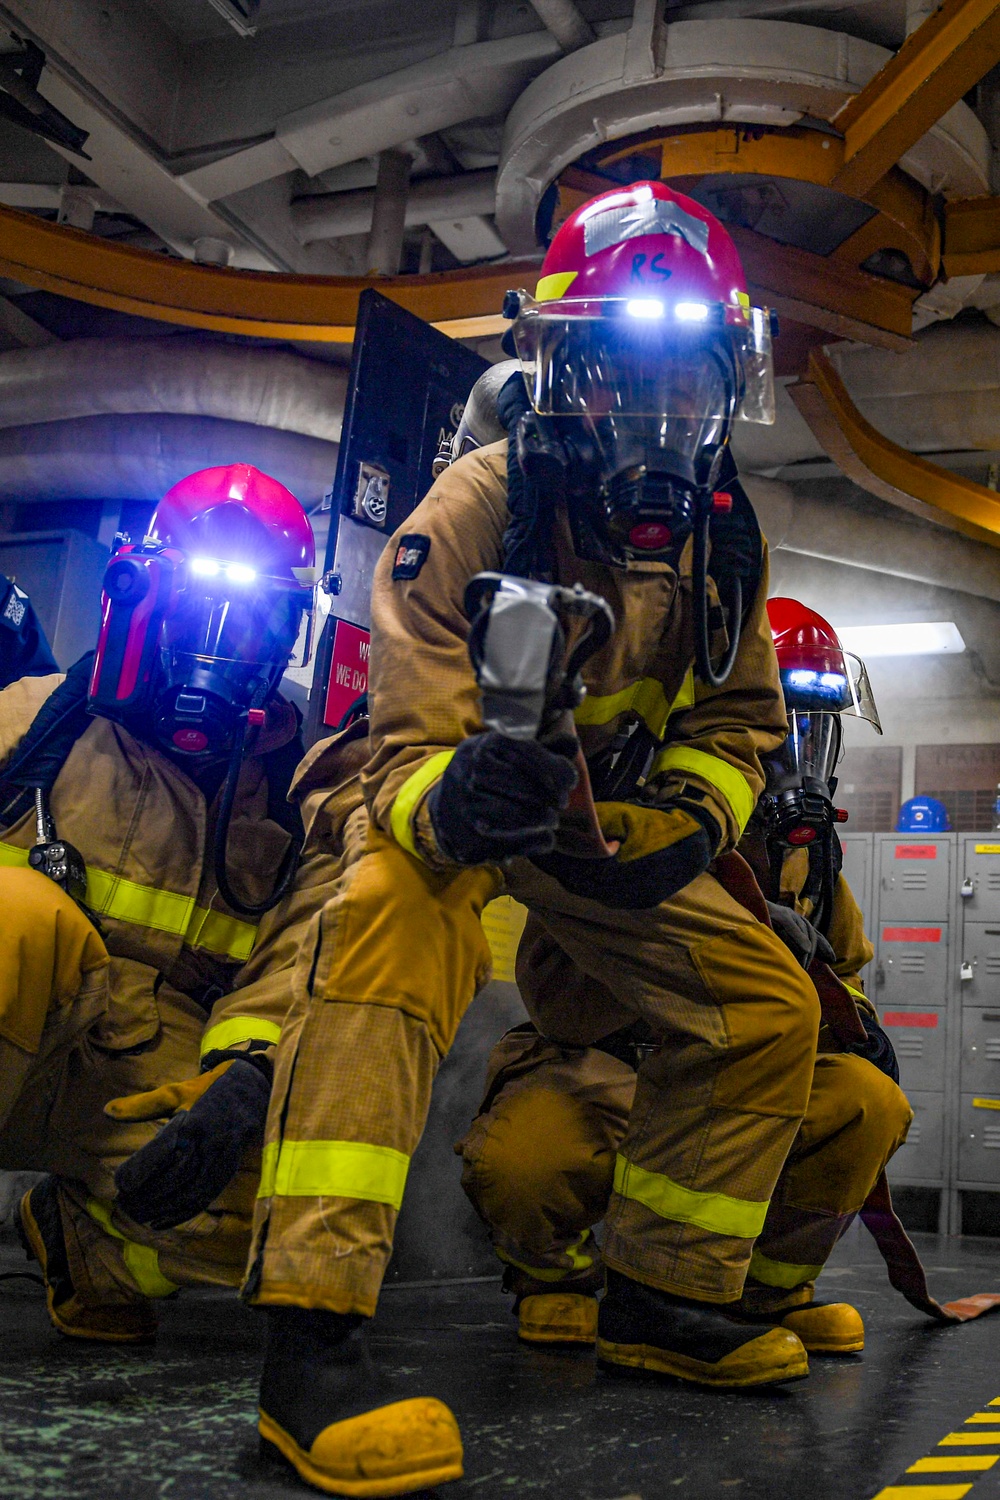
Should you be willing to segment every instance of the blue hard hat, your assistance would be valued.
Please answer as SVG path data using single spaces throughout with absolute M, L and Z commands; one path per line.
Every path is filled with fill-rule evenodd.
M 908 800 L 901 806 L 895 831 L 903 833 L 940 833 L 950 831 L 950 821 L 946 805 L 939 800 L 928 796 L 918 796 Z

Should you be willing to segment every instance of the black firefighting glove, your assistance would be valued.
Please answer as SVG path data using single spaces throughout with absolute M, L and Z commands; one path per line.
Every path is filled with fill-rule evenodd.
M 836 954 L 828 941 L 805 917 L 783 904 L 768 901 L 767 905 L 774 931 L 804 969 L 808 969 L 811 963 L 816 959 L 831 965 L 836 962 Z
M 868 1035 L 866 1043 L 855 1043 L 846 1049 L 853 1054 L 863 1057 L 888 1076 L 898 1085 L 900 1080 L 898 1061 L 891 1040 L 876 1018 L 865 1008 L 859 1005 L 858 1013 Z
M 533 862 L 570 892 L 616 909 L 649 909 L 672 896 L 705 871 L 716 852 L 720 833 L 710 814 L 699 805 L 687 799 L 679 798 L 659 807 L 620 802 L 599 802 L 595 804 L 601 829 L 607 842 L 618 841 L 620 846 L 614 858 L 590 859 L 554 853 L 534 858 Z
M 442 777 L 428 796 L 428 810 L 438 849 L 445 858 L 463 866 L 500 862 L 510 857 L 541 854 L 553 849 L 560 811 L 565 808 L 578 776 L 571 760 L 531 740 L 517 740 L 492 730 L 465 739 L 458 747 Z
M 243 1053 L 226 1057 L 197 1077 L 108 1102 L 104 1112 L 115 1119 L 133 1121 L 164 1119 L 168 1121 L 158 1135 L 122 1163 L 115 1172 L 118 1205 L 129 1218 L 154 1230 L 169 1229 L 194 1217 L 214 1201 L 238 1171 L 245 1149 L 262 1145 L 271 1087 L 271 1063 L 262 1056 Z

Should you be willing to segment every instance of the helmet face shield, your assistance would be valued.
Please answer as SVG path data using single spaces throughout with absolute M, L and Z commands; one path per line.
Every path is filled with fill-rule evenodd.
M 617 298 L 563 298 L 553 302 L 535 302 L 524 296 L 512 331 L 533 407 L 541 415 L 601 418 L 632 416 L 667 422 L 722 424 L 723 436 L 734 418 L 769 424 L 775 420 L 770 320 L 765 310 L 696 302 L 667 303 L 653 297 Z
M 815 664 L 784 667 L 780 673 L 785 701 L 791 715 L 793 710 L 834 713 L 867 720 L 880 735 L 882 730 L 866 669 L 860 659 L 852 654 L 839 651 L 826 653 L 823 660 Z
M 829 785 L 841 753 L 842 735 L 838 713 L 827 711 L 794 711 L 789 713 L 788 735 L 781 747 L 764 760 L 768 793 L 817 782 Z

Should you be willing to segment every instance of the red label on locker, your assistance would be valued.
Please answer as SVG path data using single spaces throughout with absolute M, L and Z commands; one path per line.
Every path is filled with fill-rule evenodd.
M 334 626 L 334 638 L 323 723 L 331 727 L 337 725 L 354 702 L 367 691 L 370 636 L 368 631 L 339 619 Z
M 903 844 L 895 846 L 895 859 L 936 859 L 938 850 L 936 845 Z
M 941 927 L 884 927 L 882 933 L 883 941 L 894 942 L 923 943 L 936 943 L 941 941 L 942 931 Z
M 937 1029 L 939 1022 L 938 1013 L 932 1013 L 886 1012 L 883 1016 L 882 1023 L 884 1027 L 920 1028 L 929 1029 Z

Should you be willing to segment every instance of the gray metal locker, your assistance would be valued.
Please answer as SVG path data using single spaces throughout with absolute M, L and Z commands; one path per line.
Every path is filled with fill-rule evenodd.
M 862 912 L 867 933 L 872 937 L 874 928 L 873 887 L 874 843 L 871 833 L 846 834 L 840 833 L 840 840 L 843 851 L 843 873 Z
M 906 924 L 881 920 L 876 943 L 876 1003 L 895 1009 L 913 1010 L 928 1006 L 945 1006 L 948 990 L 949 927 L 946 921 Z
M 963 1006 L 995 1006 L 1000 1010 L 1000 923 L 973 922 L 966 919 L 960 956 L 961 964 L 960 990 Z
M 963 1094 L 990 1094 L 1000 1097 L 1000 1009 L 986 1010 L 964 1007 L 962 1018 L 962 1049 L 960 1087 Z
M 944 1007 L 907 1010 L 880 1007 L 880 1019 L 890 1038 L 899 1063 L 901 1088 L 909 1095 L 913 1091 L 944 1091 L 946 1084 L 946 1059 L 947 1017 Z
M 1000 1187 L 1000 1096 L 963 1095 L 961 1103 L 958 1161 L 959 1178 L 963 1183 Z
M 945 1117 L 943 1093 L 917 1092 L 907 1095 L 915 1114 L 906 1142 L 896 1153 L 888 1165 L 887 1174 L 891 1181 L 918 1184 L 941 1185 L 944 1174 Z
M 925 836 L 892 834 L 879 838 L 879 921 L 883 924 L 892 919 L 910 920 L 946 916 L 949 906 L 952 837 L 948 836 L 933 838 Z M 1000 859 L 996 865 L 1000 872 Z
M 959 893 L 967 922 L 1000 922 L 1000 833 L 972 835 L 962 840 L 962 864 L 959 874 Z

